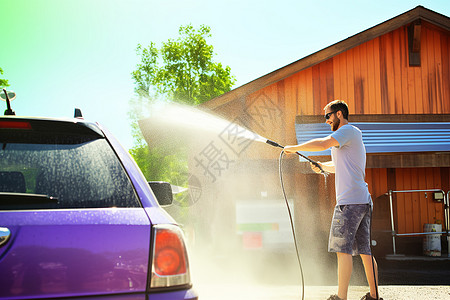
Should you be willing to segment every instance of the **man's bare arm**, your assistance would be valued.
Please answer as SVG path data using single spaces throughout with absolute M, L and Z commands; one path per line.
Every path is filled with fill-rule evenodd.
M 285 146 L 283 151 L 287 154 L 292 154 L 298 151 L 312 151 L 312 152 L 325 150 L 334 146 L 339 146 L 339 144 L 337 140 L 330 136 L 326 136 L 328 137 L 313 139 L 304 143 L 297 145 Z

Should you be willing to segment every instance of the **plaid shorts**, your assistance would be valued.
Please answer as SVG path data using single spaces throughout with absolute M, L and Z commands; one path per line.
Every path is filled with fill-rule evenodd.
M 337 252 L 355 255 L 364 254 L 371 255 L 370 240 L 370 222 L 372 211 L 371 204 L 351 204 L 349 205 L 337 205 L 334 211 L 330 233 L 328 247 L 328 252 Z

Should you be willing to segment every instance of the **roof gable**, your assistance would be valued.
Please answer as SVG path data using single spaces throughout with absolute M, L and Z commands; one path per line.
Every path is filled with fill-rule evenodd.
M 312 54 L 274 71 L 254 80 L 220 96 L 206 102 L 202 106 L 212 109 L 215 109 L 230 102 L 247 96 L 255 92 L 290 76 L 296 73 L 311 67 L 339 54 L 378 37 L 418 20 L 423 20 L 435 25 L 445 30 L 450 31 L 450 18 L 421 6 L 418 6 L 413 9 L 366 30 L 350 37 Z

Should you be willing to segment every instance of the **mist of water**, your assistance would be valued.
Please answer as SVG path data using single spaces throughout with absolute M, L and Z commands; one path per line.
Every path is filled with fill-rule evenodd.
M 205 135 L 218 135 L 231 126 L 233 126 L 233 130 L 228 132 L 228 134 L 233 134 L 234 138 L 265 143 L 267 139 L 235 122 L 225 119 L 197 108 L 170 102 L 156 102 L 149 106 L 150 116 L 148 120 L 151 126 L 162 129 L 164 134 L 169 131 L 175 134 L 180 133 L 187 135 L 186 137 L 200 138 Z M 148 130 L 152 131 L 153 129 L 149 127 Z
M 300 285 L 300 273 L 296 259 L 288 213 L 280 187 L 278 168 L 278 154 L 281 149 L 271 147 L 265 143 L 267 139 L 241 125 L 196 108 L 170 103 L 156 103 L 148 107 L 150 118 L 140 121 L 140 127 L 150 146 L 177 147 L 185 144 L 189 144 L 189 184 L 188 188 L 189 206 L 183 207 L 176 204 L 166 209 L 181 225 L 186 234 L 191 260 L 191 269 L 194 285 L 200 288 L 205 285 L 242 284 L 253 286 L 272 284 L 277 286 L 292 285 Z M 331 215 L 323 213 L 317 203 L 317 191 L 312 187 L 323 177 L 311 173 L 300 187 L 285 174 L 285 185 L 289 203 L 293 212 L 306 284 L 326 284 L 335 278 L 335 268 L 329 266 L 330 258 L 326 248 L 327 232 Z M 251 151 L 252 154 L 273 151 L 273 160 L 261 159 L 246 156 L 245 151 Z M 301 169 L 299 161 L 295 159 L 293 167 L 286 164 L 285 168 Z M 247 295 L 244 299 L 256 299 Z M 292 196 L 301 194 L 301 198 Z M 234 299 L 243 299 L 233 295 Z M 299 193 L 294 192 L 301 189 Z

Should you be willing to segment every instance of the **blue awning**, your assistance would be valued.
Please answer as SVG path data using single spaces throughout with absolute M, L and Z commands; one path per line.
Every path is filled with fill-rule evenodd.
M 374 123 L 362 122 L 360 123 L 349 123 L 361 129 L 363 136 L 363 141 L 366 147 L 366 153 L 373 153 L 428 152 L 439 152 L 450 151 L 450 123 L 446 122 L 432 123 L 433 122 L 421 123 Z M 311 139 L 329 136 L 332 132 L 329 125 L 325 123 L 315 123 L 313 124 L 295 124 L 296 135 L 298 143 L 302 143 Z M 317 152 L 305 152 L 304 154 L 310 156 L 316 156 L 331 155 L 331 150 Z

